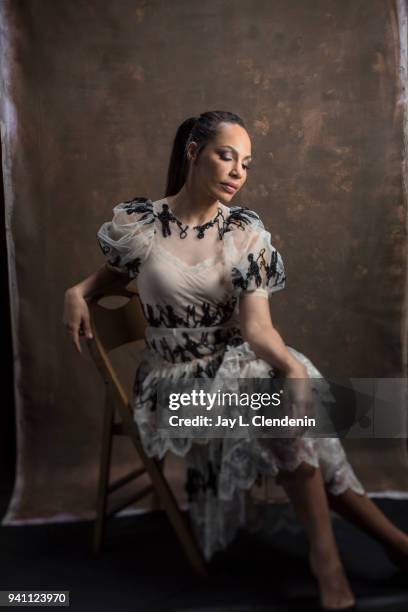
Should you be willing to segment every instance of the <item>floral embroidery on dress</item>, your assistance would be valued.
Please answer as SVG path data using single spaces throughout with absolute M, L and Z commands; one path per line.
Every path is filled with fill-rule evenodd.
M 136 213 L 141 215 L 140 220 L 142 221 L 146 219 L 149 224 L 154 222 L 153 202 L 149 199 L 144 197 L 136 197 L 123 203 L 123 208 L 127 213 L 128 215 Z
M 186 304 L 184 317 L 177 314 L 172 304 L 156 304 L 156 305 L 140 302 L 146 319 L 152 327 L 204 327 L 222 324 L 230 319 L 237 303 L 237 298 L 233 297 L 222 304 L 222 302 L 214 306 L 207 302 L 203 302 L 199 305 L 195 304 Z
M 190 328 L 198 333 L 192 334 L 180 328 L 177 342 L 172 341 L 170 345 L 166 337 L 147 338 L 146 341 L 147 346 L 164 359 L 171 363 L 180 363 L 191 362 L 194 358 L 198 360 L 215 354 L 223 350 L 227 345 L 236 346 L 243 343 L 243 339 L 239 328 L 233 326 L 223 327 L 210 326 L 205 332 L 198 328 Z
M 136 279 L 139 273 L 145 249 L 153 235 L 154 231 L 153 225 L 155 218 L 153 210 L 153 203 L 150 199 L 143 197 L 136 197 L 120 203 L 114 207 L 112 221 L 103 223 L 97 234 L 97 240 L 103 254 L 107 257 L 107 261 L 111 266 L 119 271 L 128 275 L 129 279 Z
M 230 213 L 226 221 L 226 225 L 224 233 L 231 231 L 233 226 L 235 226 L 239 229 L 245 231 L 245 225 L 249 225 L 254 221 L 260 221 L 259 215 L 254 211 L 246 207 L 238 206 L 230 207 Z
M 235 267 L 232 270 L 232 281 L 234 286 L 246 290 L 253 279 L 256 287 L 261 287 L 263 282 L 261 270 L 265 270 L 265 286 L 277 289 L 285 285 L 286 277 L 282 267 L 278 269 L 279 261 L 279 257 L 276 249 L 272 249 L 270 256 L 270 264 L 265 259 L 265 253 L 266 249 L 262 248 L 256 258 L 254 253 L 248 253 L 247 257 L 249 264 L 245 276 L 243 275 L 242 271 Z M 273 279 L 273 283 L 269 282 Z

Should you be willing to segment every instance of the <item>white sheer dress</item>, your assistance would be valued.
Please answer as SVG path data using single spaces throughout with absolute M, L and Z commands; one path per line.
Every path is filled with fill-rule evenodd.
M 268 378 L 278 374 L 271 365 L 259 358 L 242 338 L 239 326 L 239 301 L 252 292 L 267 298 L 284 288 L 286 279 L 282 256 L 271 243 L 271 236 L 255 211 L 244 207 L 219 204 L 217 213 L 201 231 L 185 227 L 172 211 L 166 198 L 155 201 L 140 196 L 114 206 L 112 220 L 103 223 L 96 236 L 111 269 L 127 272 L 130 280 L 135 278 L 142 307 L 148 324 L 145 336 L 146 345 L 134 381 L 133 409 L 145 450 L 150 456 L 163 457 L 168 450 L 186 458 L 186 486 L 192 523 L 205 556 L 208 560 L 218 550 L 226 547 L 246 521 L 245 492 L 263 475 L 275 477 L 281 469 L 293 470 L 303 461 L 320 468 L 327 488 L 332 494 L 339 494 L 350 488 L 362 495 L 365 491 L 348 461 L 339 439 L 303 437 L 271 440 L 268 448 L 254 439 L 215 438 L 197 444 L 192 438 L 171 438 L 156 427 L 157 415 L 156 387 L 160 379 L 211 378 Z M 287 348 L 305 365 L 312 382 L 315 402 L 335 402 L 328 385 L 319 371 L 307 357 L 292 347 Z

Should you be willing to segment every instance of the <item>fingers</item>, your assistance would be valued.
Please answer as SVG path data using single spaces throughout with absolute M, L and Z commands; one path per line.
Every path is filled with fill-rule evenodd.
M 79 335 L 83 335 L 83 330 L 73 324 L 67 324 L 65 325 L 66 327 L 68 332 L 71 336 L 72 341 L 78 353 L 82 354 L 82 349 L 80 344 Z
M 82 350 L 79 339 L 79 331 L 77 327 L 72 333 L 72 339 L 76 348 L 77 352 L 82 353 Z
M 87 338 L 91 339 L 93 338 L 88 307 L 83 299 L 76 296 L 72 299 L 65 299 L 64 306 L 63 323 L 70 335 L 75 348 L 78 353 L 82 353 L 80 337 L 86 335 Z
M 85 333 L 87 338 L 92 339 L 93 337 L 91 326 L 89 318 L 84 318 L 83 325 L 83 329 L 84 329 L 83 333 Z

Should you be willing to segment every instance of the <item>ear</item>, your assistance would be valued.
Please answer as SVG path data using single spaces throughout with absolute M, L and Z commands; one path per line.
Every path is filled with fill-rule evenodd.
M 196 158 L 196 151 L 198 146 L 196 142 L 195 141 L 191 141 L 188 146 L 187 149 L 187 159 L 188 161 L 195 160 Z

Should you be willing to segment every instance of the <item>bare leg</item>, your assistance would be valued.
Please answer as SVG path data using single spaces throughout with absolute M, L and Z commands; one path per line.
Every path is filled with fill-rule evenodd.
M 405 567 L 408 572 L 408 535 L 391 522 L 380 509 L 366 494 L 362 495 L 357 493 L 350 489 L 348 489 L 343 493 L 337 496 L 327 492 L 328 501 L 332 509 L 374 538 L 381 544 L 392 561 L 401 568 Z
M 279 472 L 277 479 L 278 484 L 282 485 L 293 505 L 296 513 L 307 534 L 310 547 L 309 556 L 311 568 L 319 583 L 321 605 L 326 609 L 351 606 L 356 602 L 351 590 L 340 559 L 332 527 L 330 511 L 326 492 L 320 468 L 315 468 L 303 461 L 294 472 L 283 471 Z

